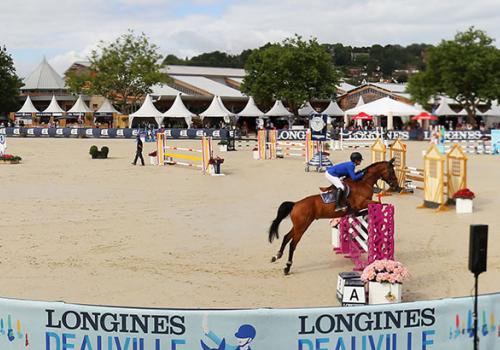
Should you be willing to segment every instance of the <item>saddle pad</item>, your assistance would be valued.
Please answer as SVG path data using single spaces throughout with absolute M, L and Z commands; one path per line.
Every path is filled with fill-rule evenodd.
M 324 203 L 327 204 L 335 203 L 335 196 L 336 190 L 332 191 L 326 192 L 323 193 L 320 193 L 320 195 Z

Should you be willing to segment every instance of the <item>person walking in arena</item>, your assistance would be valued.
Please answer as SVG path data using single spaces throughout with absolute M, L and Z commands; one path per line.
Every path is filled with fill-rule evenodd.
M 146 165 L 145 164 L 144 159 L 142 153 L 143 147 L 143 143 L 140 137 L 140 134 L 137 134 L 137 138 L 136 139 L 137 145 L 135 158 L 133 162 L 131 163 L 134 165 L 136 165 L 138 159 L 140 158 L 142 166 Z
M 355 181 L 359 180 L 363 177 L 364 173 L 362 172 L 355 173 L 355 167 L 361 164 L 362 160 L 363 160 L 362 155 L 358 152 L 353 152 L 350 157 L 350 161 L 341 163 L 331 166 L 326 169 L 325 176 L 337 189 L 335 200 L 336 202 L 336 207 L 335 211 L 345 210 L 348 207 L 342 201 L 345 188 L 340 178 L 343 177 L 348 177 Z

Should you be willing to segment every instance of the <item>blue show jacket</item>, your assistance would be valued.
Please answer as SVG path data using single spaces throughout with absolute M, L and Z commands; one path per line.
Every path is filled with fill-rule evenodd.
M 355 181 L 359 180 L 364 176 L 363 172 L 355 173 L 355 164 L 351 161 L 347 161 L 349 162 L 340 163 L 329 167 L 325 170 L 331 175 L 337 177 L 349 177 L 353 180 Z

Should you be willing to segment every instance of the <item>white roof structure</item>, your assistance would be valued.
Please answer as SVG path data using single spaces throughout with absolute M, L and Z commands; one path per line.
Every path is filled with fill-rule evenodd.
M 356 86 L 349 84 L 345 82 L 341 82 L 335 87 L 339 90 L 343 91 L 345 93 L 356 88 Z
M 210 105 L 206 110 L 199 114 L 202 119 L 206 117 L 223 117 L 226 122 L 230 122 L 230 117 L 232 117 L 236 115 L 227 110 L 219 96 L 214 96 Z
M 433 113 L 434 115 L 439 116 L 450 116 L 457 115 L 457 113 L 452 110 L 449 106 L 445 99 L 441 99 L 440 103 L 436 110 Z
M 355 107 L 359 107 L 365 104 L 365 103 L 362 96 L 360 96 L 357 103 Z
M 58 73 L 50 66 L 45 57 L 36 69 L 29 75 L 24 79 L 24 85 L 20 90 L 63 90 L 67 88 L 64 81 Z
M 157 84 L 151 87 L 152 90 L 151 95 L 154 96 L 176 96 L 179 94 L 183 94 L 182 92 L 171 87 L 165 84 Z
M 342 116 L 344 115 L 344 111 L 338 106 L 337 102 L 332 100 L 325 110 L 321 112 L 323 113 L 321 114 L 326 114 L 330 116 Z
M 371 115 L 387 115 L 391 114 L 395 116 L 410 116 L 419 114 L 422 111 L 412 106 L 407 104 L 393 99 L 389 97 L 385 97 L 363 105 L 355 107 L 344 112 L 348 115 L 355 115 L 361 112 L 364 112 Z
M 310 102 L 308 100 L 302 107 L 298 109 L 298 115 L 301 116 L 308 116 L 313 113 L 316 113 L 315 109 L 311 106 Z
M 67 111 L 67 113 L 72 114 L 79 114 L 92 113 L 92 112 L 88 106 L 87 106 L 83 100 L 81 95 L 80 95 L 75 103 L 70 110 Z
M 195 116 L 197 115 L 193 113 L 187 109 L 182 100 L 180 92 L 176 97 L 171 107 L 164 113 L 163 114 L 164 117 L 177 118 L 184 118 L 188 117 L 190 118 Z
M 57 116 L 63 115 L 65 112 L 59 105 L 54 95 L 53 96 L 49 105 L 42 113 L 47 114 L 49 114 Z
M 246 105 L 243 110 L 239 113 L 238 114 L 239 117 L 259 117 L 264 116 L 264 114 L 256 105 L 254 100 L 252 96 L 250 96 Z
M 500 117 L 500 105 L 497 100 L 493 101 L 490 109 L 484 113 L 485 116 Z
M 162 71 L 170 75 L 182 75 L 203 76 L 226 77 L 238 77 L 243 78 L 245 75 L 245 69 L 233 68 L 209 67 L 193 66 L 171 65 L 167 65 Z
M 406 90 L 407 84 L 403 83 L 368 83 L 370 84 L 386 90 L 390 91 L 394 93 L 402 93 L 400 94 L 406 93 Z
M 461 112 L 456 113 L 456 115 L 463 116 L 467 116 L 468 114 L 465 108 L 463 108 L 463 109 L 459 111 Z M 480 116 L 484 115 L 488 115 L 487 114 L 482 112 L 478 109 L 476 107 L 476 115 Z
M 227 97 L 243 97 L 243 94 L 239 90 L 235 89 L 223 84 L 202 76 L 188 76 L 174 75 L 170 75 L 174 80 L 191 86 L 196 90 L 202 90 L 208 93 L 208 94 L 220 96 L 221 95 Z
M 111 104 L 107 98 L 105 98 L 104 101 L 100 107 L 96 112 L 96 113 L 107 114 L 119 114 L 120 112 L 116 110 L 112 104 Z
M 16 114 L 26 114 L 39 113 L 39 112 L 34 106 L 29 95 L 27 97 L 23 105 L 20 110 L 17 111 Z
M 271 117 L 280 116 L 293 116 L 293 114 L 285 108 L 281 100 L 276 100 L 276 101 L 272 108 L 266 113 L 265 112 L 265 116 Z
M 145 99 L 143 103 L 139 109 L 135 112 L 129 115 L 129 124 L 132 125 L 133 118 L 143 118 L 150 117 L 154 117 L 159 127 L 163 119 L 163 114 L 155 107 L 149 94 L 147 94 Z

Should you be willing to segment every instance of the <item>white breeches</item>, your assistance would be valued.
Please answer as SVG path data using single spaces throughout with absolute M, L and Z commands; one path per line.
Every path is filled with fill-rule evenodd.
M 330 181 L 336 188 L 339 188 L 343 190 L 345 190 L 344 186 L 341 181 L 340 178 L 333 176 L 327 172 L 325 172 L 325 176 L 329 182 Z

